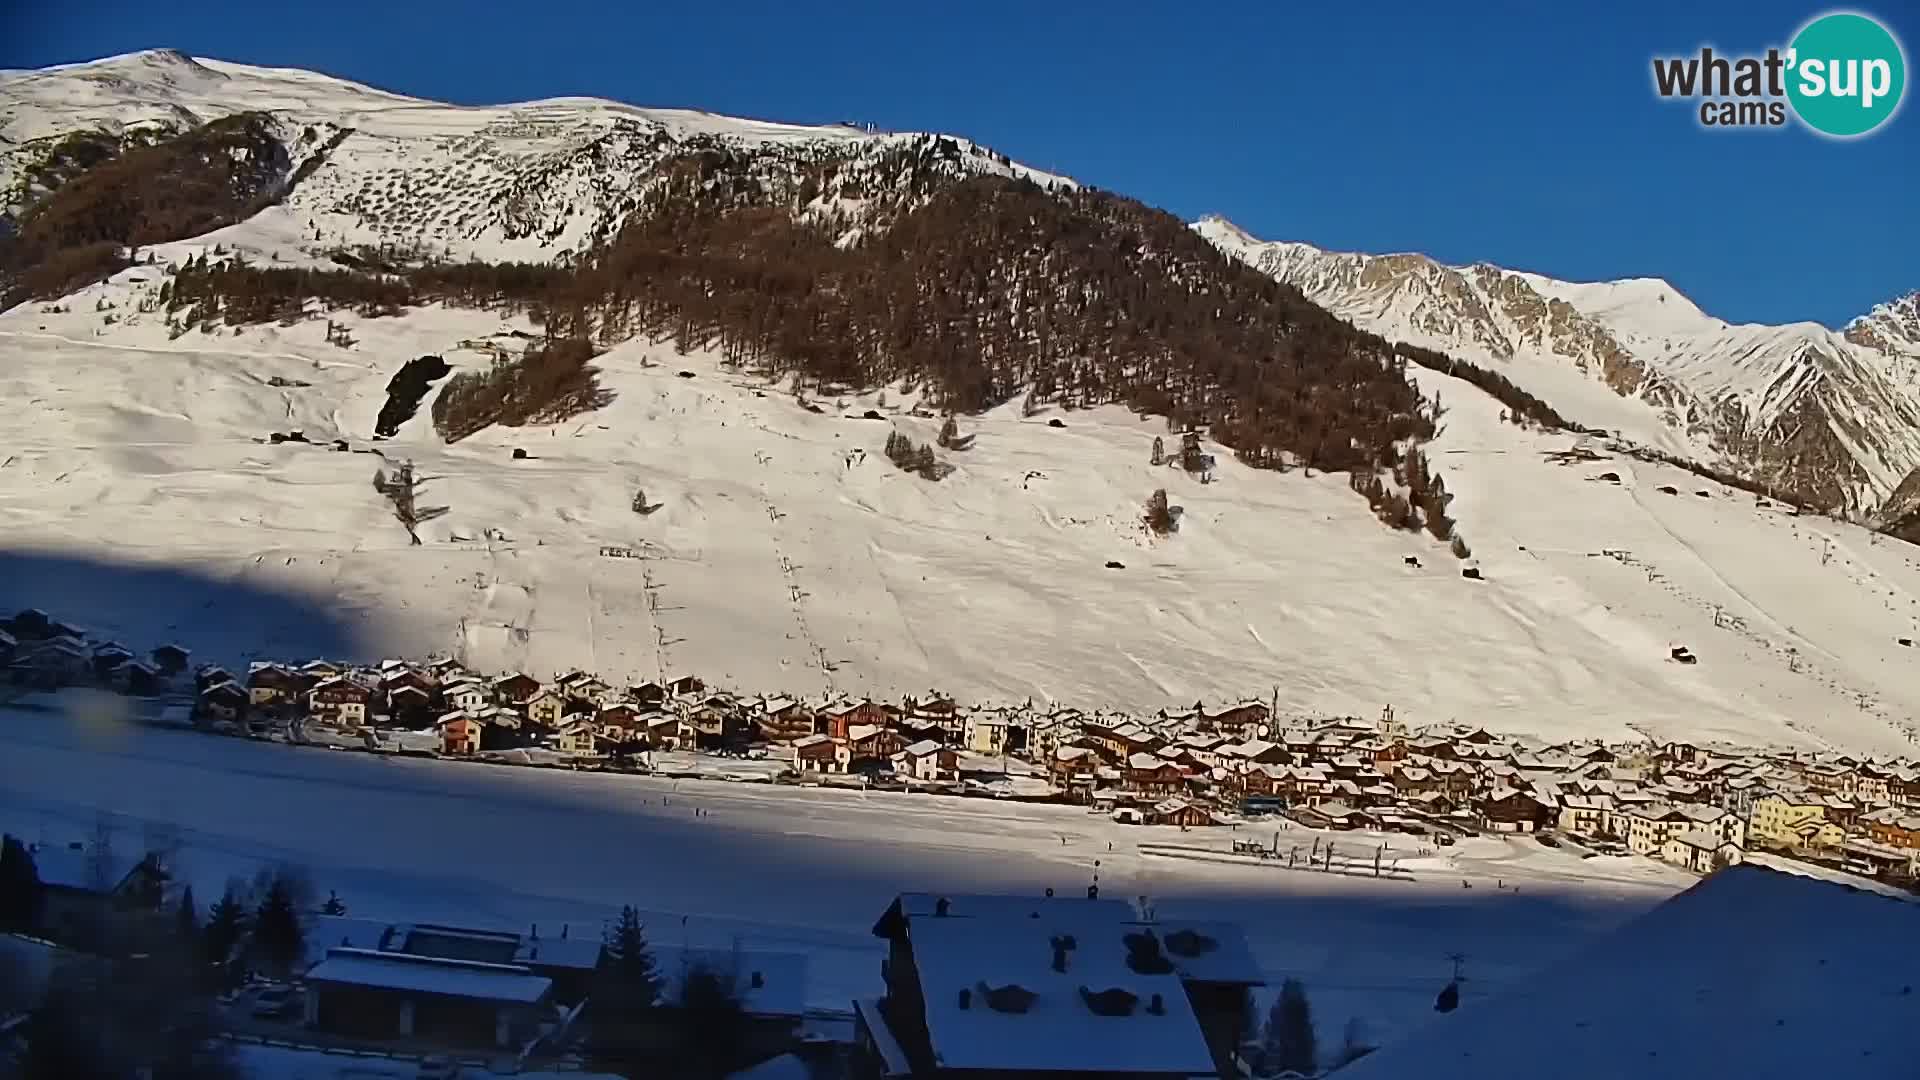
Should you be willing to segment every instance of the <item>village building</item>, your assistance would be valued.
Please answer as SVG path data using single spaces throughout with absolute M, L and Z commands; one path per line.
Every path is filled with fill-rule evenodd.
M 1664 840 L 1659 857 L 1664 861 L 1696 873 L 1705 874 L 1739 863 L 1744 853 L 1740 847 L 1724 839 L 1716 832 L 1698 829 L 1691 829 L 1675 833 Z
M 1860 815 L 1858 821 L 1870 841 L 1890 848 L 1901 849 L 1920 849 L 1920 813 L 1894 807 L 1887 807 Z
M 1177 763 L 1149 753 L 1136 753 L 1129 756 L 1123 767 L 1123 787 L 1128 791 L 1149 798 L 1158 798 L 1180 794 L 1184 790 L 1187 771 Z
M 491 693 L 478 679 L 469 677 L 460 677 L 441 683 L 441 699 L 446 706 L 468 712 L 475 712 L 491 703 Z
M 554 743 L 555 749 L 562 753 L 577 757 L 587 757 L 596 756 L 598 749 L 598 734 L 594 723 L 584 720 L 575 720 L 560 727 L 555 737 Z
M 1483 797 L 1475 800 L 1475 810 L 1483 826 L 1491 831 L 1531 833 L 1555 822 L 1555 810 L 1527 791 L 1512 787 L 1496 786 Z
M 230 681 L 225 681 L 210 686 L 200 691 L 196 699 L 195 715 L 206 720 L 237 722 L 245 716 L 248 708 L 248 691 Z
M 1845 829 L 1827 818 L 1828 808 L 1824 799 L 1807 795 L 1775 793 L 1754 800 L 1747 833 L 1751 843 L 1788 850 L 1838 847 L 1845 839 Z
M 786 697 L 762 698 L 754 714 L 754 723 L 761 737 L 769 742 L 784 743 L 791 742 L 813 733 L 814 716 L 802 701 Z
M 404 684 L 387 692 L 388 715 L 392 723 L 402 728 L 413 729 L 419 728 L 431 718 L 432 698 L 428 691 L 410 684 Z
M 436 724 L 441 738 L 441 753 L 448 756 L 466 756 L 481 752 L 485 724 L 479 718 L 462 710 L 455 710 L 440 717 Z
M 885 711 L 879 704 L 869 701 L 840 701 L 832 703 L 818 711 L 819 732 L 837 740 L 847 740 L 855 726 L 884 727 L 887 719 Z
M 932 740 L 922 740 L 906 747 L 892 757 L 895 773 L 923 781 L 945 781 L 958 779 L 958 762 L 957 753 Z
M 1296 806 L 1288 811 L 1288 816 L 1309 828 L 1339 831 L 1375 828 L 1378 824 L 1378 819 L 1366 811 L 1337 800 L 1317 801 L 1315 805 Z
M 1140 922 L 1130 905 L 1110 900 L 902 894 L 879 920 L 873 932 L 888 943 L 883 997 L 855 1000 L 856 1036 L 862 1074 L 940 1078 L 1039 1077 L 1150 1080 L 1228 1075 L 1233 1048 L 1250 1033 L 1243 1031 L 1248 989 L 1262 981 L 1236 929 L 1222 924 L 1178 925 Z
M 180 675 L 195 654 L 170 642 L 145 655 L 159 674 L 167 676 Z M 0 646 L 4 646 L 4 642 L 0 642 Z
M 75 843 L 64 846 L 37 844 L 29 846 L 41 886 L 35 926 L 38 933 L 45 938 L 90 949 L 105 949 L 108 937 L 129 921 L 160 910 L 169 874 L 160 854 L 124 855 Z
M 680 718 L 672 713 L 657 712 L 646 715 L 643 720 L 646 743 L 651 749 L 672 750 L 681 748 L 685 742 L 684 726 Z
M 342 677 L 332 677 L 315 684 L 307 695 L 309 718 L 346 727 L 360 727 L 366 724 L 373 692 L 363 685 Z
M 816 734 L 798 739 L 791 744 L 792 766 L 799 773 L 841 774 L 846 772 L 849 762 L 846 743 L 825 734 Z
M 966 715 L 963 727 L 964 746 L 971 753 L 986 755 L 999 755 L 1009 750 L 1010 721 L 1004 716 L 976 712 Z
M 548 1015 L 553 982 L 524 965 L 335 946 L 306 975 L 306 1023 L 314 1029 L 335 1034 L 376 1038 L 425 1038 L 465 1045 L 512 1048 L 531 1035 Z

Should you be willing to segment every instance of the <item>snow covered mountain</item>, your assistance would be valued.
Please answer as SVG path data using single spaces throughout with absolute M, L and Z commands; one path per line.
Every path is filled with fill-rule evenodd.
M 1655 278 L 1576 284 L 1488 265 L 1448 266 L 1419 254 L 1376 255 L 1328 252 L 1300 242 L 1260 242 L 1221 217 L 1209 217 L 1194 227 L 1225 252 L 1288 284 L 1364 329 L 1491 367 L 1577 423 L 1600 428 L 1805 498 L 1810 504 L 1873 522 L 1899 520 L 1904 502 L 1893 493 L 1920 484 L 1920 302 L 1912 295 L 1879 307 L 1838 333 L 1809 322 L 1778 326 L 1730 324 L 1706 314 L 1669 284 Z
M 1254 693 L 1294 710 L 1474 723 L 1553 736 L 1650 734 L 1884 751 L 1909 749 L 1920 684 L 1909 677 L 1920 626 L 1920 557 L 1900 543 L 1612 450 L 1605 441 L 1501 423 L 1502 406 L 1464 378 L 1412 367 L 1417 390 L 1446 404 L 1427 450 L 1460 525 L 1461 562 L 1432 537 L 1384 528 L 1337 467 L 1296 468 L 1204 437 L 1205 477 L 1152 460 L 1170 411 L 1086 389 L 1170 364 L 1188 339 L 1100 368 L 1077 343 L 1120 344 L 1111 310 L 1046 306 L 1066 274 L 1128 299 L 1180 274 L 1235 302 L 1206 299 L 1203 343 L 1217 360 L 1273 309 L 1316 334 L 1285 342 L 1295 371 L 1319 372 L 1317 343 L 1351 346 L 1352 331 L 1217 253 L 1175 220 L 1166 228 L 958 137 L 795 126 L 577 99 L 488 107 L 443 106 L 304 73 L 145 53 L 56 70 L 0 74 L 0 185 L 11 207 L 48 206 L 132 149 L 223 117 L 249 113 L 286 151 L 279 188 L 222 228 L 142 244 L 140 261 L 0 316 L 0 604 L 36 604 L 133 642 L 180 636 L 211 657 L 456 652 L 489 669 L 592 667 L 615 679 L 694 671 L 721 686 L 801 694 L 945 691 L 968 699 L 1144 709 Z M 960 251 L 952 275 L 918 296 L 940 320 L 857 325 L 917 341 L 975 319 L 945 360 L 963 374 L 1038 352 L 1079 396 L 983 390 L 996 403 L 958 419 L 973 448 L 946 454 L 940 483 L 892 467 L 883 453 L 891 433 L 931 444 L 942 422 L 927 378 L 890 377 L 861 388 L 767 378 L 723 341 L 656 318 L 648 331 L 601 332 L 599 408 L 563 422 L 490 427 L 450 444 L 429 420 L 437 392 L 377 440 L 393 376 L 422 355 L 480 374 L 540 336 L 532 304 L 321 305 L 296 292 L 281 317 L 228 320 L 171 311 L 182 281 L 217 284 L 219 265 L 333 273 L 362 248 L 575 267 L 638 206 L 688 194 L 747 221 L 819 225 L 850 258 L 907 219 L 920 231 L 876 272 L 818 257 L 774 285 L 821 301 L 809 343 L 835 353 L 845 312 L 818 281 L 887 282 L 920 250 Z M 1450 271 L 1412 256 L 1372 260 L 1272 245 L 1254 257 L 1345 317 L 1370 323 L 1331 295 L 1375 296 L 1382 318 L 1437 320 L 1408 341 L 1450 341 L 1570 416 L 1691 456 L 1716 445 L 1714 378 L 1775 423 L 1797 411 L 1861 417 L 1844 493 L 1877 507 L 1903 478 L 1898 433 L 1869 415 L 1873 347 L 1802 327 L 1807 387 L 1758 385 L 1728 344 L 1729 370 L 1687 365 L 1678 344 L 1712 321 L 1659 285 L 1568 286 L 1504 272 Z M 416 547 L 369 484 L 377 453 L 416 462 L 443 514 L 421 524 Z M 1249 394 L 1266 420 L 1310 447 L 1352 451 L 1326 424 L 1372 433 L 1349 412 L 1285 414 L 1280 405 L 1371 396 Z M 914 216 L 963 179 L 1025 178 L 1011 217 Z M 1066 265 L 1052 236 L 1018 231 L 1055 204 L 1073 204 L 1067 226 L 1099 228 L 1098 265 Z M 1912 303 L 1890 306 L 1848 333 L 1911 341 Z M 1142 505 L 1156 488 L 1185 512 L 1171 537 L 1142 527 Z M 280 593 L 339 615 L 332 628 L 258 599 Z M 169 573 L 62 570 L 73 556 Z M 1209 373 L 1197 365 L 1166 392 L 1187 393 Z M 1254 245 L 1206 224 L 1207 239 Z
M 428 102 L 301 70 L 260 68 L 154 50 L 77 65 L 0 75 L 0 212 L 15 212 L 65 175 L 60 165 L 78 140 L 150 141 L 239 113 L 265 113 L 276 122 L 297 172 L 313 158 L 286 201 L 302 237 L 335 245 L 394 244 L 455 257 L 548 261 L 580 250 L 604 235 L 636 201 L 652 167 L 671 155 L 694 150 L 751 152 L 768 169 L 831 158 L 843 162 L 835 189 L 819 192 L 817 209 L 858 221 L 865 206 L 888 193 L 871 189 L 878 162 L 899 154 L 930 153 L 953 175 L 1021 175 L 1049 185 L 1071 182 L 1027 168 L 963 139 L 929 134 L 868 132 L 847 125 L 805 126 L 723 117 L 690 110 L 643 109 L 599 99 L 565 98 L 501 106 L 465 107 Z

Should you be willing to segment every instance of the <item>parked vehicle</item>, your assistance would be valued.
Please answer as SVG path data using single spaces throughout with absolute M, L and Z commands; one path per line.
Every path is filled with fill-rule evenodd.
M 257 1018 L 275 1018 L 285 1016 L 292 1012 L 296 1001 L 293 988 L 282 985 L 275 985 L 262 990 L 255 996 L 252 1013 Z

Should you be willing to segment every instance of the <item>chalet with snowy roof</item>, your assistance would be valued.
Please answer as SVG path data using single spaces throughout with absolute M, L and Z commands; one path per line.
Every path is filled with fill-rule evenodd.
M 1659 856 L 1663 861 L 1698 874 L 1705 874 L 1739 863 L 1745 854 L 1739 846 L 1725 840 L 1715 832 L 1699 829 L 1690 829 L 1672 834 L 1663 844 Z
M 1554 824 L 1556 810 L 1529 792 L 1515 787 L 1496 786 L 1483 797 L 1475 800 L 1475 811 L 1484 828 L 1497 832 L 1534 832 Z
M 958 758 L 956 752 L 932 740 L 923 740 L 907 746 L 892 757 L 895 773 L 923 781 L 945 781 L 958 779 Z
M 403 685 L 387 692 L 387 714 L 394 725 L 410 729 L 418 728 L 430 717 L 432 709 L 432 698 L 428 691 L 412 685 Z
M 646 714 L 643 720 L 647 745 L 651 748 L 669 750 L 681 748 L 687 741 L 683 723 L 677 714 L 662 712 Z
M 684 728 L 700 749 L 713 750 L 742 747 L 748 735 L 747 717 L 740 702 L 730 694 L 708 693 L 698 697 L 681 699 L 679 710 Z
M 49 939 L 92 947 L 104 946 L 104 937 L 131 920 L 159 910 L 169 875 L 160 854 L 122 854 L 74 843 L 64 846 L 37 844 L 29 846 L 42 888 L 37 931 Z
M 753 722 L 761 737 L 770 742 L 787 743 L 813 733 L 814 718 L 810 709 L 801 701 L 786 697 L 762 698 L 753 712 Z
M 233 722 L 243 718 L 248 708 L 248 692 L 233 682 L 227 681 L 210 686 L 199 692 L 196 698 L 195 713 L 197 717 L 208 720 Z
M 360 727 L 367 722 L 374 691 L 347 678 L 335 677 L 316 683 L 307 695 L 308 713 L 314 719 L 347 727 Z
M 56 686 L 71 685 L 86 680 L 93 672 L 93 654 L 81 640 L 65 635 L 60 635 L 23 644 L 17 648 L 9 667 L 15 671 L 14 681 L 30 683 L 39 686 Z
M 1197 707 L 1197 720 L 1204 727 L 1250 735 L 1258 734 L 1260 728 L 1268 723 L 1271 713 L 1269 706 L 1262 702 L 1250 700 L 1224 706 L 1216 712 Z
M 1371 813 L 1338 800 L 1324 800 L 1312 805 L 1294 807 L 1288 811 L 1288 816 L 1310 828 L 1338 831 L 1378 827 L 1378 820 Z
M 491 695 L 487 687 L 477 679 L 470 677 L 459 677 L 442 683 L 440 690 L 441 700 L 448 707 L 468 712 L 476 712 L 490 703 Z
M 881 769 L 890 765 L 893 755 L 902 749 L 902 741 L 896 733 L 886 728 L 869 725 L 857 725 L 850 729 L 848 739 L 841 741 L 845 744 L 849 770 L 857 772 Z
M 821 709 L 818 715 L 821 732 L 835 739 L 844 740 L 849 739 L 851 730 L 856 726 L 875 727 L 884 727 L 887 719 L 885 711 L 879 704 L 868 700 L 850 701 L 832 702 Z
M 496 701 L 503 705 L 520 708 L 545 688 L 539 680 L 520 672 L 514 672 L 493 681 L 492 690 Z
M 846 743 L 825 734 L 816 734 L 799 738 L 791 744 L 792 766 L 796 772 L 803 774 L 812 773 L 829 774 L 846 773 L 849 761 Z
M 1127 758 L 1123 768 L 1123 787 L 1129 792 L 1151 798 L 1157 798 L 1176 795 L 1184 790 L 1187 771 L 1177 763 L 1149 753 L 1134 753 Z
M 1888 807 L 1861 814 L 1856 821 L 1871 841 L 1891 848 L 1904 849 L 1920 849 L 1920 814 L 1904 808 Z
M 153 665 L 137 660 L 130 660 L 117 666 L 110 674 L 110 684 L 120 692 L 133 696 L 152 696 L 160 693 L 166 686 L 165 677 Z
M 575 720 L 561 726 L 554 737 L 554 748 L 562 753 L 577 757 L 591 757 L 598 753 L 600 733 L 592 722 L 585 720 Z
M 1237 929 L 1227 925 L 1143 922 L 1128 904 L 1098 899 L 902 894 L 879 920 L 873 932 L 888 942 L 884 997 L 855 1001 L 857 1041 L 864 1069 L 887 1077 L 1193 1077 L 1222 1076 L 1241 1037 L 1248 989 L 1262 981 Z
M 313 681 L 281 665 L 263 662 L 254 664 L 249 669 L 246 682 L 250 704 L 262 707 L 295 703 L 301 699 Z
M 1602 795 L 1590 795 L 1570 794 L 1563 798 L 1559 807 L 1556 822 L 1559 830 L 1573 836 L 1597 838 L 1602 835 L 1608 809 L 1613 805 L 1610 797 Z
M 92 671 L 96 678 L 106 679 L 116 667 L 131 660 L 134 654 L 130 649 L 116 641 L 108 641 L 94 645 L 91 652 Z
M 316 659 L 300 666 L 297 670 L 311 680 L 316 681 L 337 677 L 346 674 L 346 667 L 323 659 Z
M 405 664 L 399 664 L 392 666 L 383 666 L 379 671 L 376 686 L 380 692 L 389 696 L 400 690 L 410 688 L 421 692 L 430 698 L 438 692 L 440 681 L 430 674 Z
M 483 740 L 484 724 L 479 718 L 464 711 L 456 709 L 441 716 L 436 723 L 440 738 L 440 751 L 444 756 L 466 756 L 481 752 Z
M 1102 762 L 1096 750 L 1086 746 L 1069 745 L 1058 747 L 1047 763 L 1050 782 L 1057 788 L 1064 790 L 1090 786 L 1097 770 Z
M 1215 823 L 1212 813 L 1204 807 L 1188 799 L 1182 798 L 1171 798 L 1155 803 L 1146 812 L 1147 823 L 1156 825 L 1177 826 L 1182 828 L 1207 827 Z
M 596 676 L 582 672 L 573 672 L 558 681 L 556 687 L 561 696 L 571 701 L 582 701 L 600 705 L 617 699 L 621 692 Z

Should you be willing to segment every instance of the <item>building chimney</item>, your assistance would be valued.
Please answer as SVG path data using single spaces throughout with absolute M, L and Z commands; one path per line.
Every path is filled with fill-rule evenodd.
M 971 991 L 963 987 L 959 992 L 958 1002 L 960 1010 L 966 1010 L 970 1009 L 971 997 Z
M 940 917 L 948 917 L 950 909 L 950 901 L 946 898 L 941 896 L 936 902 L 934 912 L 935 916 Z

